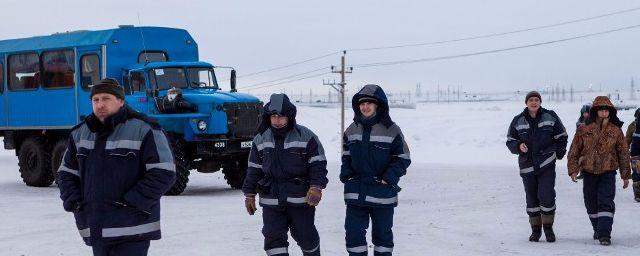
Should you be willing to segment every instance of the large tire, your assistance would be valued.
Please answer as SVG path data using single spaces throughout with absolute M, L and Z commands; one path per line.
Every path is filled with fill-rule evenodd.
M 64 153 L 66 152 L 67 146 L 67 140 L 63 139 L 59 139 L 53 146 L 52 148 L 51 159 L 51 169 L 52 175 L 54 178 L 55 183 L 58 184 L 58 170 L 63 160 Z
M 241 155 L 232 158 L 228 161 L 223 164 L 222 172 L 226 181 L 232 188 L 237 189 L 241 189 L 243 185 L 248 165 L 248 155 Z
M 32 137 L 33 138 L 28 138 L 23 141 L 20 146 L 18 155 L 19 163 L 19 170 L 24 183 L 29 186 L 40 187 L 47 187 L 51 185 L 54 179 L 51 169 L 51 156 L 43 139 Z
M 184 140 L 178 136 L 168 136 L 171 146 L 174 157 L 174 162 L 176 166 L 176 179 L 174 184 L 164 195 L 178 195 L 182 193 L 186 188 L 189 180 L 190 169 L 189 164 L 189 160 L 185 152 L 186 148 L 186 144 Z

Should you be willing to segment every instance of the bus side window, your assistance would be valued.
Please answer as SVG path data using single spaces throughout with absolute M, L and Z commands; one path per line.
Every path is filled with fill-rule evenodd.
M 8 72 L 8 86 L 9 90 L 30 90 L 37 89 L 39 84 L 40 70 L 40 60 L 37 53 L 24 53 L 22 54 L 16 54 L 8 56 L 7 68 Z
M 57 50 L 45 52 L 41 55 L 41 62 L 43 66 L 41 78 L 42 78 L 42 84 L 44 88 L 67 88 L 75 86 L 75 54 L 73 50 Z
M 97 54 L 86 55 L 82 56 L 81 61 L 81 87 L 85 90 L 89 90 L 92 85 L 100 79 L 100 63 L 99 58 Z

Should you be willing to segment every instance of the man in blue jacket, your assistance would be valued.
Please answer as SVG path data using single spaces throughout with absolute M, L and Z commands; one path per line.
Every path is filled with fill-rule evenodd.
M 346 245 L 349 255 L 367 255 L 366 231 L 371 218 L 374 249 L 374 255 L 391 255 L 394 247 L 392 230 L 394 209 L 397 205 L 400 188 L 398 184 L 400 177 L 406 174 L 406 170 L 410 164 L 409 148 L 400 129 L 390 118 L 387 99 L 383 90 L 378 85 L 368 84 L 352 97 L 352 106 L 355 113 L 354 122 L 346 129 L 343 140 L 343 149 L 340 179 L 344 184 L 344 199 L 347 206 L 345 223 L 346 235 Z
M 530 91 L 525 98 L 526 108 L 519 114 L 514 117 L 509 127 L 506 145 L 512 154 L 518 154 L 519 172 L 523 180 L 526 196 L 526 211 L 529 217 L 532 233 L 528 240 L 532 242 L 538 242 L 544 229 L 546 242 L 556 242 L 556 237 L 552 227 L 553 226 L 556 207 L 555 200 L 556 195 L 555 190 L 555 159 L 562 159 L 566 152 L 567 141 L 568 137 L 564 126 L 555 112 L 541 107 L 541 95 L 535 91 Z
M 322 191 L 328 182 L 327 177 L 326 160 L 322 146 L 317 136 L 309 129 L 301 125 L 296 124 L 296 108 L 285 94 L 273 94 L 264 108 L 263 118 L 253 143 L 249 158 L 247 174 L 243 187 L 243 191 L 245 195 L 245 206 L 249 214 L 253 215 L 256 211 L 255 196 L 259 193 L 259 203 L 263 208 L 263 222 L 264 248 L 267 254 L 281 256 L 288 255 L 288 230 L 301 248 L 304 256 L 320 256 L 320 242 L 318 233 L 314 224 L 315 214 L 315 208 L 321 199 Z
M 147 254 L 151 240 L 160 239 L 160 197 L 173 185 L 175 178 L 175 167 L 169 143 L 163 132 L 155 122 L 125 105 L 123 88 L 113 79 L 99 80 L 92 88 L 90 96 L 94 112 L 87 117 L 85 121 L 73 128 L 69 139 L 68 146 L 59 169 L 59 186 L 65 210 L 74 214 L 79 232 L 85 243 L 92 247 L 94 255 L 138 256 Z

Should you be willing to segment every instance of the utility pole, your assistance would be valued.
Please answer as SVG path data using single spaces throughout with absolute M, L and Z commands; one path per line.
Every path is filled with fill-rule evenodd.
M 339 73 L 341 76 L 341 82 L 336 84 L 335 81 L 330 83 L 323 81 L 323 85 L 328 85 L 332 87 L 340 93 L 341 103 L 341 129 L 340 134 L 341 142 L 340 146 L 341 152 L 344 150 L 342 146 L 344 142 L 344 136 L 343 136 L 345 129 L 345 97 L 346 89 L 345 91 L 346 83 L 345 75 L 352 73 L 354 67 L 350 67 L 347 71 L 345 57 L 347 51 L 343 51 L 343 55 L 341 57 L 341 70 L 335 70 L 335 66 L 331 66 L 332 73 Z

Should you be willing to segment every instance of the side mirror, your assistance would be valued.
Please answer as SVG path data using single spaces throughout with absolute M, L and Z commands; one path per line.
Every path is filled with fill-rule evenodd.
M 235 69 L 232 69 L 231 72 L 230 80 L 231 92 L 237 92 L 236 85 L 236 73 Z

